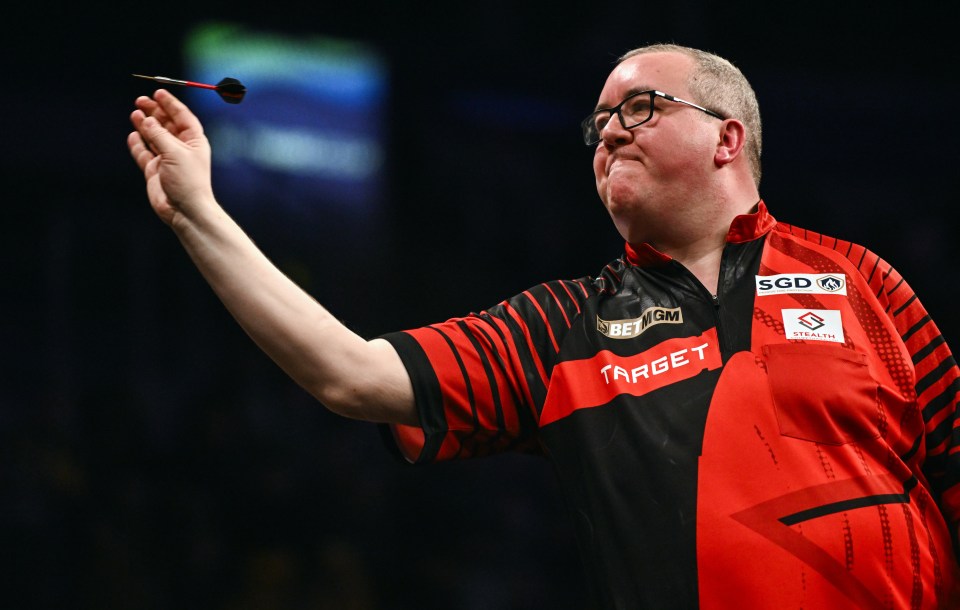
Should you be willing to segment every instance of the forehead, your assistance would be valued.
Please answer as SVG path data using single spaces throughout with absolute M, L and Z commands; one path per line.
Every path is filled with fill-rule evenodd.
M 620 63 L 610 74 L 601 92 L 599 102 L 599 106 L 613 106 L 632 91 L 655 89 L 680 97 L 688 96 L 687 79 L 693 64 L 692 58 L 683 54 L 668 52 L 660 52 L 636 55 Z

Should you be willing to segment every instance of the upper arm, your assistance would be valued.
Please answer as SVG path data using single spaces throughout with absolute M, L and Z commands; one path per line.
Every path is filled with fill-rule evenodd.
M 369 416 L 364 419 L 386 423 L 399 423 L 409 425 L 419 425 L 412 383 L 408 372 L 394 347 L 384 339 L 375 339 L 368 342 L 378 364 L 377 370 L 381 371 L 383 377 L 380 383 L 374 384 L 369 390 L 373 393 L 368 403 Z
M 369 341 L 352 357 L 347 356 L 339 368 L 341 377 L 336 383 L 326 383 L 312 392 L 330 410 L 347 417 L 380 423 L 394 423 L 419 426 L 410 376 L 393 346 L 383 339 L 374 339 Z

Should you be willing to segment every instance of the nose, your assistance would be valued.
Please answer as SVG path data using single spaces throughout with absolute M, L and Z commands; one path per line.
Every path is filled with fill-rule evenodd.
M 625 129 L 618 113 L 613 115 L 600 132 L 601 140 L 608 146 L 618 146 L 629 142 L 633 138 L 633 134 L 632 130 Z

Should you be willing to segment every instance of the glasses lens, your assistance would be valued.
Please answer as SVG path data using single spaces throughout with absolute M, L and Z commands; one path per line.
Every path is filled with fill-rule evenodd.
M 651 118 L 653 107 L 653 92 L 645 92 L 634 96 L 625 100 L 621 108 L 621 115 L 623 119 L 625 129 L 629 129 L 645 122 Z
M 585 144 L 590 145 L 598 143 L 601 138 L 600 133 L 611 117 L 610 111 L 598 111 L 587 117 L 581 124 L 582 131 Z
M 654 107 L 653 103 L 655 95 L 654 91 L 646 91 L 626 98 L 616 109 L 597 111 L 584 120 L 581 126 L 585 143 L 589 145 L 597 144 L 602 138 L 601 133 L 613 116 L 613 112 L 619 111 L 624 129 L 630 129 L 646 122 L 652 117 Z

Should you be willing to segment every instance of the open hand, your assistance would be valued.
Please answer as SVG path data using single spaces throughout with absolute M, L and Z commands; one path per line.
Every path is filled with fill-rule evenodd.
M 129 134 L 127 142 L 130 153 L 144 174 L 147 185 L 147 194 L 153 209 L 168 226 L 174 223 L 178 215 L 189 214 L 204 203 L 213 201 L 210 167 L 210 147 L 200 122 L 187 106 L 166 90 L 159 89 L 152 98 L 141 96 L 135 102 L 136 108 L 130 118 L 135 130 Z

